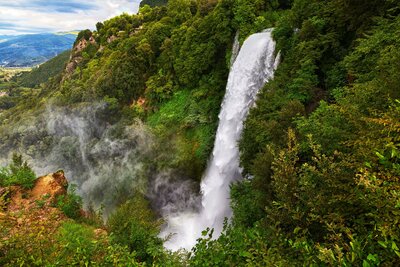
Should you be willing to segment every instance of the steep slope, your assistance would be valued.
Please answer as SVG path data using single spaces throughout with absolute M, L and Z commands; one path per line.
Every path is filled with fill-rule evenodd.
M 18 84 L 24 87 L 28 87 L 32 88 L 48 81 L 48 79 L 56 76 L 62 73 L 70 57 L 71 52 L 72 51 L 68 50 L 61 53 L 55 57 L 49 60 L 37 67 L 32 69 L 30 72 L 25 72 L 18 76 L 17 80 Z
M 116 245 L 111 246 L 112 240 L 105 228 L 94 214 L 86 213 L 81 210 L 78 197 L 72 193 L 67 193 L 68 181 L 61 170 L 38 178 L 33 181 L 32 188 L 14 185 L 6 187 L 0 187 L 0 266 L 41 266 L 45 265 L 54 266 L 88 265 L 95 266 L 144 266 L 137 260 L 137 256 L 130 252 L 124 247 Z M 0 176 L 4 175 L 0 169 Z
M 290 11 L 280 17 L 273 35 L 282 53 L 282 61 L 273 80 L 265 86 L 247 120 L 240 145 L 241 163 L 248 178 L 234 186 L 231 192 L 234 214 L 233 223 L 217 241 L 211 239 L 212 230 L 197 245 L 192 263 L 197 266 L 227 264 L 239 265 L 251 262 L 258 266 L 397 266 L 400 254 L 398 247 L 400 214 L 398 210 L 400 182 L 399 161 L 399 90 L 400 80 L 397 72 L 399 56 L 399 3 L 395 1 L 311 1 L 295 0 Z
M 247 265 L 256 266 L 397 266 L 399 259 L 399 205 L 400 115 L 399 98 L 400 26 L 398 1 L 303 0 L 257 1 L 244 0 L 196 1 L 169 0 L 166 6 L 142 9 L 138 15 L 125 14 L 97 24 L 97 31 L 82 31 L 75 43 L 71 58 L 59 79 L 51 79 L 43 86 L 22 91 L 17 105 L 0 113 L 0 153 L 2 163 L 14 151 L 23 152 L 38 170 L 64 168 L 76 185 L 87 206 L 106 207 L 112 223 L 109 228 L 115 237 L 113 246 L 122 245 L 149 265 L 161 262 L 168 266 L 165 252 L 157 235 L 161 226 L 149 209 L 149 201 L 153 210 L 160 214 L 198 208 L 201 177 L 211 153 L 217 127 L 219 110 L 228 78 L 233 40 L 238 31 L 240 44 L 251 34 L 275 26 L 272 35 L 283 58 L 273 78 L 262 90 L 245 123 L 239 149 L 244 180 L 232 185 L 231 196 L 233 215 L 232 224 L 224 226 L 221 237 L 215 241 L 212 228 L 197 243 L 190 258 L 181 257 L 182 265 L 203 266 Z
M 230 186 L 242 179 L 239 164 L 239 151 L 237 144 L 243 129 L 243 123 L 257 96 L 258 92 L 269 80 L 273 79 L 274 72 L 279 62 L 279 56 L 275 58 L 275 43 L 272 38 L 272 28 L 263 32 L 251 35 L 244 43 L 231 68 L 227 84 L 227 88 L 219 116 L 219 123 L 213 150 L 208 165 L 201 182 L 202 199 L 199 213 L 190 209 L 182 212 L 166 214 L 167 222 L 167 227 L 161 235 L 166 236 L 170 234 L 176 234 L 165 244 L 166 248 L 177 250 L 182 248 L 191 249 L 205 228 L 209 227 L 214 229 L 214 237 L 218 237 L 222 231 L 224 219 L 232 217 L 229 200 Z

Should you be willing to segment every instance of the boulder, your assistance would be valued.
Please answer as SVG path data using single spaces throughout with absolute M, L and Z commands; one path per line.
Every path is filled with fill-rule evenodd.
M 68 183 L 66 177 L 64 176 L 64 172 L 61 171 L 40 177 L 35 181 L 35 185 L 32 189 L 31 194 L 32 199 L 36 200 L 41 199 L 46 196 L 50 199 L 56 199 L 57 196 L 64 195 L 67 193 Z

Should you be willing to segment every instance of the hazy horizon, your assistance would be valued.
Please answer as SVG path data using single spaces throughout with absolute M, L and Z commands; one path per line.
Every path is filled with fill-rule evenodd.
M 93 0 L 89 2 L 84 2 L 76 0 L 63 1 L 55 0 L 20 0 L 8 1 L 0 0 L 0 35 L 17 35 L 30 34 L 53 33 L 77 31 L 85 29 L 94 29 L 97 22 L 106 20 L 124 12 L 129 13 L 135 13 L 138 11 L 140 0 Z

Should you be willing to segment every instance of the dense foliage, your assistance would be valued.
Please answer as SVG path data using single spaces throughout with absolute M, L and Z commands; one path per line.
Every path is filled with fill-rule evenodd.
M 19 226 L 17 234 L 14 232 L 10 233 L 10 230 L 18 226 L 11 220 L 5 223 L 0 224 L 0 237 L 5 241 L 0 244 L 0 264 L 3 266 L 130 266 L 134 267 L 141 266 L 146 266 L 135 260 L 135 252 L 129 252 L 127 248 L 116 244 L 111 245 L 109 238 L 104 230 L 96 229 L 92 226 L 69 221 L 45 220 L 37 219 L 26 225 Z M 37 215 L 38 211 L 32 210 L 30 215 Z M 58 214 L 52 214 L 58 218 Z
M 12 163 L 5 167 L 0 167 L 0 187 L 15 185 L 19 185 L 23 187 L 28 189 L 33 187 L 36 176 L 35 174 L 26 161 L 23 160 L 21 155 L 14 154 L 12 159 Z
M 60 74 L 64 69 L 66 64 L 69 59 L 70 55 L 70 49 L 61 53 L 55 57 L 51 59 L 44 64 L 42 64 L 28 72 L 26 72 L 21 75 L 16 79 L 21 86 L 26 87 L 33 88 L 43 83 L 47 82 L 49 78 L 52 78 Z
M 21 211 L 17 212 L 18 220 L 10 216 L 1 217 L 0 230 L 0 262 L 1 266 L 125 266 L 137 267 L 142 266 L 182 266 L 182 258 L 177 254 L 173 254 L 163 251 L 162 242 L 156 236 L 155 230 L 159 224 L 150 213 L 152 212 L 138 196 L 134 201 L 128 203 L 115 211 L 106 228 L 100 220 L 88 220 L 97 214 L 87 214 L 82 217 L 74 217 L 75 220 L 67 219 L 58 211 L 53 209 L 46 204 L 37 203 L 36 207 L 28 211 Z M 131 208 L 136 208 L 132 213 Z M 80 214 L 84 213 L 80 209 Z M 139 210 L 139 214 L 134 213 Z
M 140 7 L 142 7 L 146 5 L 150 6 L 151 7 L 159 6 L 164 5 L 166 5 L 168 1 L 169 0 L 144 0 L 140 2 Z
M 245 128 L 240 144 L 241 162 L 245 179 L 232 186 L 231 196 L 234 217 L 220 238 L 213 240 L 211 230 L 199 241 L 188 259 L 165 252 L 157 235 L 161 225 L 143 193 L 137 193 L 111 215 L 106 227 L 110 234 L 103 247 L 96 243 L 78 246 L 82 240 L 91 240 L 92 236 L 72 223 L 63 228 L 76 228 L 77 238 L 69 242 L 76 253 L 82 248 L 85 254 L 80 256 L 66 249 L 64 255 L 72 265 L 77 257 L 97 257 L 98 253 L 122 259 L 134 259 L 141 263 L 169 266 L 176 266 L 183 263 L 195 266 L 395 266 L 400 260 L 399 242 L 400 172 L 400 74 L 400 4 L 393 0 L 353 1 L 349 0 L 273 0 L 200 0 L 196 1 L 170 0 L 168 4 L 151 8 L 144 4 L 137 15 L 124 14 L 96 25 L 97 31 L 82 31 L 76 40 L 71 59 L 62 76 L 32 90 L 14 88 L 15 100 L 11 105 L 2 104 L 0 139 L 15 145 L 19 140 L 7 131 L 8 123 L 28 118 L 26 111 L 39 112 L 49 99 L 59 106 L 73 106 L 83 102 L 100 101 L 106 105 L 104 120 L 110 123 L 130 124 L 140 118 L 157 137 L 153 149 L 157 152 L 147 165 L 154 172 L 167 170 L 180 179 L 200 180 L 211 151 L 217 124 L 217 117 L 227 80 L 232 43 L 235 33 L 239 30 L 241 43 L 250 34 L 271 27 L 282 57 L 274 79 L 265 86 L 245 123 Z
M 72 184 L 69 188 L 69 190 L 68 194 L 58 196 L 56 200 L 56 206 L 68 217 L 74 219 L 78 219 L 82 216 L 81 212 L 82 206 L 82 198 L 77 195 L 76 192 L 76 186 Z
M 237 264 L 249 262 L 255 262 L 261 266 L 270 265 L 296 265 L 373 266 L 382 265 L 393 266 L 400 261 L 399 248 L 399 209 L 398 134 L 399 82 L 397 71 L 398 50 L 400 46 L 398 41 L 399 5 L 393 1 L 299 1 L 293 1 L 291 10 L 279 18 L 274 34 L 283 57 L 274 80 L 265 86 L 245 125 L 245 130 L 240 144 L 242 165 L 246 174 L 251 178 L 235 185 L 232 190 L 234 214 L 233 225 L 216 242 L 205 239 L 197 245 L 194 264 L 228 262 Z

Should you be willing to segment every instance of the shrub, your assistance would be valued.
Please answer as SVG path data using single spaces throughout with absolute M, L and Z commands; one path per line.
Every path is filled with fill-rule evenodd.
M 70 190 L 70 192 L 66 195 L 62 195 L 57 198 L 56 206 L 68 217 L 73 219 L 77 219 L 81 217 L 81 213 L 80 213 L 82 205 L 82 201 L 81 197 L 76 194 L 76 185 L 71 185 Z
M 36 176 L 35 174 L 26 161 L 23 161 L 22 156 L 14 153 L 12 160 L 13 162 L 8 166 L 0 169 L 0 186 L 4 186 L 19 185 L 24 188 L 29 189 L 33 187 Z
M 58 260 L 68 265 L 83 265 L 90 264 L 100 248 L 100 244 L 96 242 L 94 232 L 92 228 L 73 222 L 65 222 L 59 230 L 56 238 L 58 242 L 61 246 L 61 248 L 57 248 L 56 254 L 58 254 Z
M 150 265 L 162 252 L 162 240 L 156 236 L 159 232 L 160 222 L 155 217 L 149 206 L 148 202 L 140 195 L 136 195 L 133 199 L 120 206 L 110 217 L 107 224 L 108 229 L 111 233 L 113 242 L 129 248 L 130 252 L 135 251 L 137 256 L 140 261 L 149 263 Z

